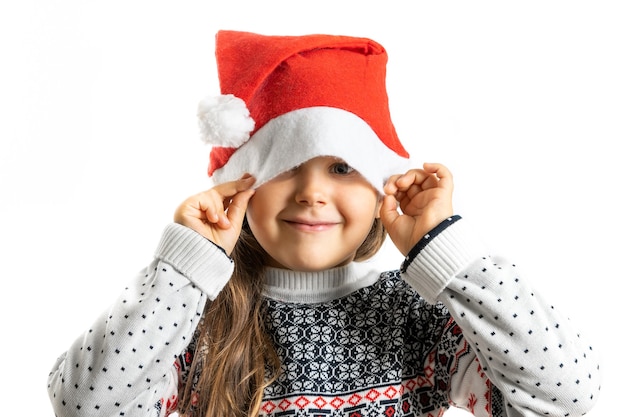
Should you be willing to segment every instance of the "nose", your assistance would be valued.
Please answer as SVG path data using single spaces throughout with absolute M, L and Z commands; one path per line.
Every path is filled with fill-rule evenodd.
M 319 206 L 324 205 L 328 202 L 328 198 L 330 194 L 330 185 L 328 179 L 320 169 L 305 169 L 300 170 L 297 175 L 297 187 L 295 195 L 296 201 L 300 204 L 308 206 Z

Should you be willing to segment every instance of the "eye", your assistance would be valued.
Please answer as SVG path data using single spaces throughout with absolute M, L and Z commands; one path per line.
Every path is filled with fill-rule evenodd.
M 347 175 L 352 173 L 356 171 L 351 166 L 344 162 L 338 162 L 331 165 L 330 171 L 334 174 L 343 175 Z

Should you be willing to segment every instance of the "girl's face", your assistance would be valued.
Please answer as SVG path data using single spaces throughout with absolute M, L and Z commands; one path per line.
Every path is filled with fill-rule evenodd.
M 316 157 L 260 186 L 248 205 L 247 218 L 254 236 L 270 257 L 270 266 L 302 271 L 318 271 L 347 264 L 353 260 L 356 252 L 367 236 L 380 209 L 380 200 L 374 187 L 341 159 L 330 157 Z

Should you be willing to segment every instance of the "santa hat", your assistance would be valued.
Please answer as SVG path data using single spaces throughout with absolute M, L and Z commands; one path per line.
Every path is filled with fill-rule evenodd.
M 334 156 L 342 159 L 359 172 L 381 193 L 388 176 L 406 171 L 409 155 L 399 140 L 391 120 L 385 83 L 387 54 L 381 45 L 369 39 L 334 35 L 268 36 L 245 32 L 221 31 L 216 34 L 216 56 L 222 96 L 204 98 L 199 104 L 198 113 L 203 139 L 211 145 L 209 174 L 216 184 L 237 179 L 247 172 L 256 177 L 258 186 L 279 174 L 318 156 Z

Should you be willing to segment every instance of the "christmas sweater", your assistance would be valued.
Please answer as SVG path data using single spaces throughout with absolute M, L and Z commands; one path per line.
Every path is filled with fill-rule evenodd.
M 261 416 L 440 416 L 451 406 L 463 408 L 478 416 L 576 416 L 585 414 L 595 402 L 600 388 L 599 363 L 591 346 L 579 335 L 567 318 L 535 292 L 508 260 L 485 253 L 456 216 L 445 221 L 420 241 L 407 257 L 400 270 L 381 273 L 372 270 L 368 263 L 357 263 L 313 274 L 269 268 L 266 274 L 266 324 L 282 364 L 279 376 L 264 392 Z M 195 350 L 194 333 L 207 301 L 214 299 L 233 272 L 232 261 L 223 251 L 190 229 L 173 223 L 165 229 L 153 262 L 124 290 L 118 300 L 56 361 L 48 378 L 48 391 L 56 416 L 167 416 L 176 411 L 179 388 L 191 377 L 189 369 Z

